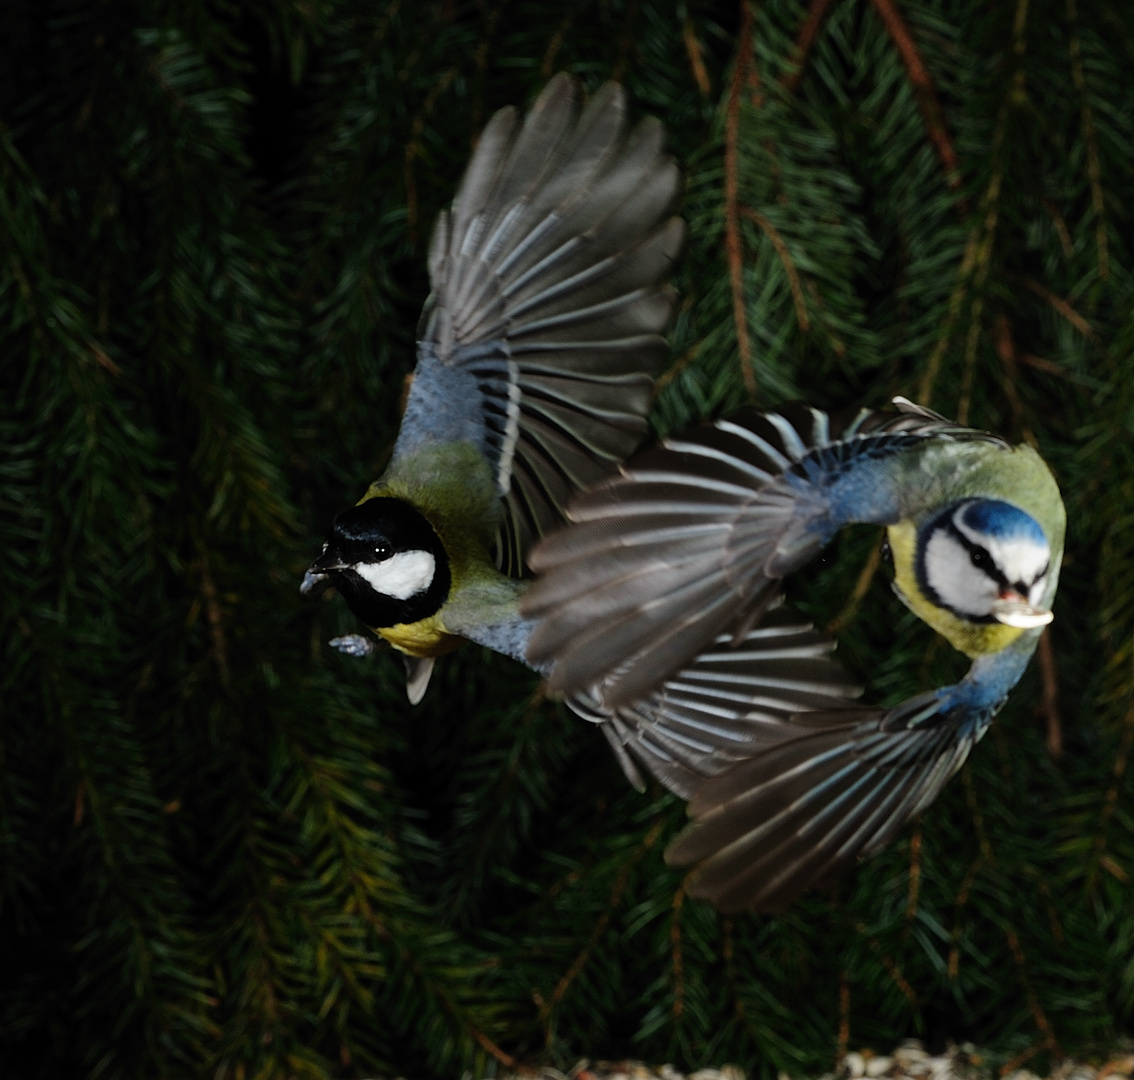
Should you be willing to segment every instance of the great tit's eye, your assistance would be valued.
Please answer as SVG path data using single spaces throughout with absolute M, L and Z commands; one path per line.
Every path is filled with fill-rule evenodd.
M 374 545 L 374 553 L 380 561 L 387 558 L 392 554 L 390 545 L 383 543 Z

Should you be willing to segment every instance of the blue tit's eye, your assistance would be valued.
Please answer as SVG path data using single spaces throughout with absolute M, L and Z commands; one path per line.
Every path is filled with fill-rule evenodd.
M 988 552 L 983 549 L 978 549 L 971 552 L 971 561 L 974 566 L 983 570 L 989 570 L 993 565 L 993 561 Z

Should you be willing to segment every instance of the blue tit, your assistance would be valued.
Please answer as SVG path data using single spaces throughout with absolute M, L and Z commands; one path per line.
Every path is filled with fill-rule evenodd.
M 560 521 L 569 496 L 608 473 L 643 441 L 655 379 L 669 357 L 664 332 L 675 298 L 665 281 L 683 241 L 683 222 L 670 214 L 680 191 L 680 171 L 663 150 L 663 125 L 648 118 L 627 135 L 625 93 L 615 84 L 604 85 L 580 113 L 578 85 L 565 75 L 549 82 L 521 124 L 510 107 L 495 114 L 481 135 L 452 207 L 437 223 L 427 258 L 432 290 L 419 326 L 418 357 L 391 463 L 355 506 L 340 514 L 302 584 L 304 594 L 333 584 L 357 619 L 405 656 L 411 702 L 424 695 L 435 658 L 470 639 L 522 660 L 530 627 L 517 613 L 529 547 Z M 345 652 L 362 655 L 374 648 L 372 639 L 354 633 L 331 643 Z
M 984 732 L 1025 669 L 1051 613 L 1064 543 L 1065 513 L 1056 482 L 1035 449 L 955 424 L 899 397 L 896 413 L 865 410 L 846 423 L 804 406 L 766 415 L 750 410 L 663 442 L 572 503 L 569 528 L 544 540 L 530 559 L 539 576 L 522 601 L 522 612 L 537 622 L 529 643 L 530 660 L 550 670 L 551 688 L 588 696 L 595 711 L 616 717 L 623 753 L 688 795 L 691 823 L 666 850 L 671 865 L 693 867 L 688 890 L 725 911 L 781 909 L 805 889 L 884 847 L 910 818 L 932 802 Z M 816 556 L 844 524 L 884 524 L 893 557 L 896 591 L 909 608 L 973 661 L 965 679 L 884 710 L 852 704 L 856 689 L 840 675 L 823 634 L 795 625 L 783 633 L 782 580 Z M 777 710 L 766 708 L 767 687 L 779 678 Z M 803 632 L 811 651 L 805 656 L 790 649 Z

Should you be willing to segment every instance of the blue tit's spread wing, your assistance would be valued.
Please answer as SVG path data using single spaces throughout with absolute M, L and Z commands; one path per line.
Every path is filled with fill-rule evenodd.
M 425 438 L 469 437 L 484 450 L 505 505 L 499 562 L 510 574 L 521 572 L 530 543 L 563 519 L 563 509 L 573 492 L 596 481 L 636 448 L 644 435 L 654 380 L 669 355 L 663 336 L 675 298 L 662 282 L 677 255 L 684 235 L 681 220 L 668 216 L 679 192 L 679 170 L 663 152 L 663 126 L 649 119 L 625 135 L 626 94 L 613 83 L 601 88 L 580 115 L 577 83 L 565 75 L 552 79 L 520 126 L 513 109 L 499 111 L 484 130 L 451 212 L 440 216 L 429 258 L 433 294 L 423 317 L 419 361 L 396 454 L 409 452 Z
M 890 842 L 907 821 L 927 807 L 967 758 L 1025 669 L 1040 635 L 1037 629 L 998 654 L 978 658 L 962 682 L 917 696 L 891 709 L 845 708 L 796 714 L 784 728 L 785 738 L 695 785 L 687 809 L 693 821 L 670 845 L 665 855 L 670 865 L 694 867 L 687 886 L 690 895 L 712 901 L 721 911 L 779 910 L 808 888 L 835 875 L 856 859 L 873 855 Z
M 955 716 L 930 715 L 914 726 L 904 726 L 885 710 L 850 709 L 795 718 L 788 738 L 697 786 L 687 808 L 694 821 L 667 848 L 666 859 L 672 866 L 696 866 L 686 889 L 691 896 L 709 900 L 722 911 L 780 910 L 811 886 L 834 876 L 857 858 L 872 855 L 887 844 L 910 818 L 929 805 L 966 758 L 980 731 L 975 723 L 958 724 Z
M 620 708 L 646 695 L 724 632 L 739 636 L 760 617 L 783 577 L 811 559 L 842 525 L 853 521 L 886 523 L 898 520 L 898 493 L 890 471 L 896 457 L 929 439 L 991 439 L 899 399 L 900 413 L 864 411 L 844 422 L 803 406 L 768 415 L 750 409 L 667 441 L 630 461 L 620 472 L 571 502 L 571 526 L 545 539 L 529 560 L 539 576 L 521 600 L 524 616 L 538 621 L 527 652 L 531 662 L 552 666 L 551 687 L 570 692 L 595 689 L 606 708 Z
M 835 642 L 815 630 L 801 614 L 781 605 L 766 612 L 759 626 L 748 631 L 737 645 L 726 634 L 645 699 L 613 711 L 604 709 L 593 694 L 577 694 L 567 700 L 570 707 L 584 718 L 600 724 L 630 782 L 641 790 L 644 786 L 638 766 L 642 766 L 671 791 L 687 799 L 699 782 L 791 734 L 786 722 L 797 713 L 842 707 L 861 690 L 831 656 Z

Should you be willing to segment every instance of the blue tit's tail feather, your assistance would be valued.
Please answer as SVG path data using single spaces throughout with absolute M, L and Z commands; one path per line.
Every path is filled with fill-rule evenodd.
M 863 411 L 845 421 L 799 405 L 771 415 L 748 410 L 666 442 L 632 459 L 619 473 L 572 501 L 568 515 L 574 525 L 545 539 L 529 561 L 540 576 L 521 600 L 524 616 L 538 621 L 527 654 L 532 662 L 552 666 L 551 688 L 570 692 L 593 688 L 606 708 L 619 708 L 643 697 L 725 631 L 740 638 L 778 593 L 778 581 L 814 557 L 840 526 L 851 521 L 892 522 L 899 516 L 894 485 L 881 473 L 895 455 L 926 439 L 990 439 L 898 398 L 899 413 Z
M 695 787 L 687 810 L 694 821 L 667 847 L 666 860 L 675 867 L 696 866 L 686 884 L 689 896 L 710 900 L 721 912 L 780 910 L 812 885 L 824 882 L 858 858 L 870 856 L 889 843 L 908 820 L 929 805 L 966 758 L 988 721 L 958 724 L 956 717 L 941 713 L 940 696 L 930 693 L 892 710 L 854 708 L 800 715 L 782 729 L 788 736 Z
M 630 782 L 641 790 L 643 785 L 639 764 L 679 797 L 688 798 L 699 782 L 783 739 L 790 731 L 786 723 L 791 716 L 809 711 L 839 708 L 862 691 L 830 655 L 835 644 L 812 627 L 797 611 L 777 606 L 735 648 L 729 635 L 721 636 L 712 646 L 646 698 L 616 710 L 605 710 L 592 694 L 577 694 L 567 700 L 572 710 L 601 726 Z
M 654 380 L 669 356 L 662 333 L 671 315 L 675 295 L 662 283 L 683 243 L 683 223 L 668 216 L 679 192 L 679 169 L 663 152 L 664 131 L 658 121 L 644 120 L 628 138 L 625 132 L 626 97 L 615 83 L 603 86 L 579 115 L 577 83 L 563 74 L 551 80 L 520 126 L 514 109 L 500 110 L 485 128 L 451 212 L 440 216 L 429 260 L 433 294 L 421 327 L 421 393 L 428 393 L 424 370 L 431 361 L 473 377 L 464 395 L 454 382 L 446 394 L 444 408 L 477 411 L 483 444 L 506 505 L 497 561 L 508 573 L 520 573 L 533 540 L 563 520 L 563 510 L 572 493 L 602 477 L 637 446 L 645 434 Z

